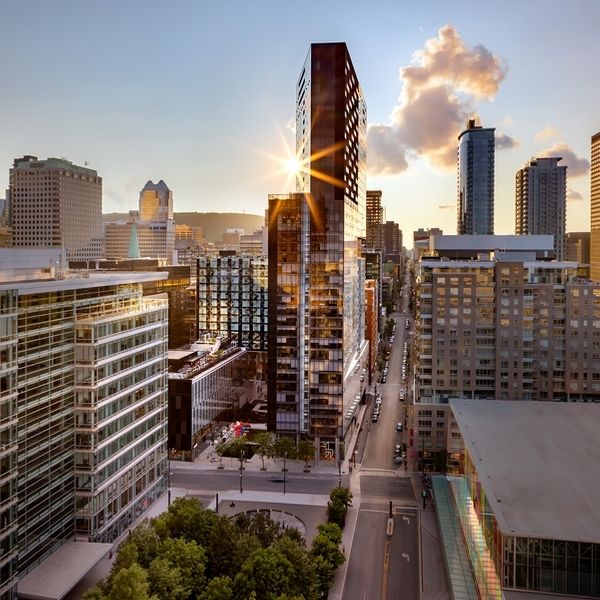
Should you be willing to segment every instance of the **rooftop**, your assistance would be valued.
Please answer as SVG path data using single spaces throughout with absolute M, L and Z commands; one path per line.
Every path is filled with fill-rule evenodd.
M 597 441 L 600 428 L 600 408 L 597 404 L 521 401 L 451 400 L 450 404 L 461 431 L 465 444 L 477 471 L 501 531 L 504 535 L 600 543 L 600 478 L 596 476 L 600 462 L 600 446 Z

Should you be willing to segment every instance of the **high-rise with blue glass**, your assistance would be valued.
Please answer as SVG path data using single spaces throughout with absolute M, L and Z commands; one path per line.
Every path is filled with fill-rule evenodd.
M 492 235 L 494 231 L 494 183 L 495 161 L 495 128 L 484 128 L 476 124 L 475 119 L 468 119 L 467 128 L 459 135 L 458 164 L 457 234 L 483 234 Z

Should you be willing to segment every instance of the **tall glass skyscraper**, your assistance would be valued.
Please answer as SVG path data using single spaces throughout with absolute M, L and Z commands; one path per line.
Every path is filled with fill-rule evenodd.
M 494 231 L 494 183 L 495 161 L 495 128 L 484 128 L 475 124 L 475 119 L 468 119 L 467 128 L 459 135 L 458 158 L 457 234 L 485 234 L 492 235 Z
M 322 456 L 339 456 L 339 444 L 353 425 L 353 403 L 360 391 L 359 372 L 366 356 L 364 336 L 364 261 L 361 257 L 360 241 L 366 234 L 366 106 L 346 45 L 342 43 L 312 44 L 297 83 L 296 120 L 296 153 L 301 166 L 297 179 L 297 194 L 271 195 L 269 201 L 269 337 L 268 398 L 270 429 L 283 433 L 306 434 L 317 440 Z

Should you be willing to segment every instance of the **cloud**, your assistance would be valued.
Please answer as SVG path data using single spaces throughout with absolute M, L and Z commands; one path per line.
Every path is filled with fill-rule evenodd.
M 566 165 L 568 169 L 567 173 L 569 177 L 578 177 L 586 175 L 589 171 L 590 165 L 589 161 L 585 158 L 577 156 L 573 149 L 565 143 L 561 142 L 557 142 L 551 147 L 538 154 L 539 157 L 562 157 L 562 165 Z
M 501 132 L 496 132 L 495 137 L 495 145 L 496 149 L 508 149 L 513 148 L 519 146 L 519 142 L 515 139 Z
M 555 138 L 560 137 L 560 133 L 553 127 L 548 124 L 545 128 L 536 133 L 534 137 L 538 141 L 544 141 L 551 138 Z
M 583 201 L 584 199 L 582 194 L 570 188 L 567 191 L 567 201 Z
M 405 171 L 408 165 L 407 157 L 425 157 L 432 165 L 443 168 L 454 168 L 456 164 L 457 136 L 464 128 L 467 118 L 475 112 L 475 101 L 493 100 L 507 72 L 499 58 L 482 45 L 468 47 L 454 28 L 447 24 L 439 30 L 437 37 L 427 40 L 423 49 L 416 52 L 410 65 L 400 69 L 402 92 L 399 102 L 393 109 L 389 123 L 370 125 L 368 133 L 368 161 L 370 173 L 392 175 Z
M 408 168 L 405 146 L 400 138 L 398 130 L 384 125 L 369 125 L 367 140 L 368 150 L 369 172 L 374 175 L 391 175 L 403 172 Z
M 440 204 L 436 207 L 440 210 L 444 210 L 455 209 L 457 205 L 453 204 Z

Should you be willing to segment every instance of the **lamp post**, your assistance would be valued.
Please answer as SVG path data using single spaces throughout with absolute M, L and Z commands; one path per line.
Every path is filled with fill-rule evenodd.
M 283 456 L 284 461 L 284 465 L 282 470 L 283 474 L 283 492 L 285 495 L 286 491 L 286 474 L 287 470 L 286 465 L 287 451 L 284 451 Z
M 341 487 L 342 482 L 341 477 L 341 459 L 338 459 L 338 487 Z
M 356 468 L 356 460 L 358 452 L 357 450 L 354 451 L 353 460 L 354 464 L 354 468 Z
M 243 493 L 243 454 L 244 452 L 242 448 L 240 451 L 240 465 L 239 469 L 240 473 L 240 493 Z

